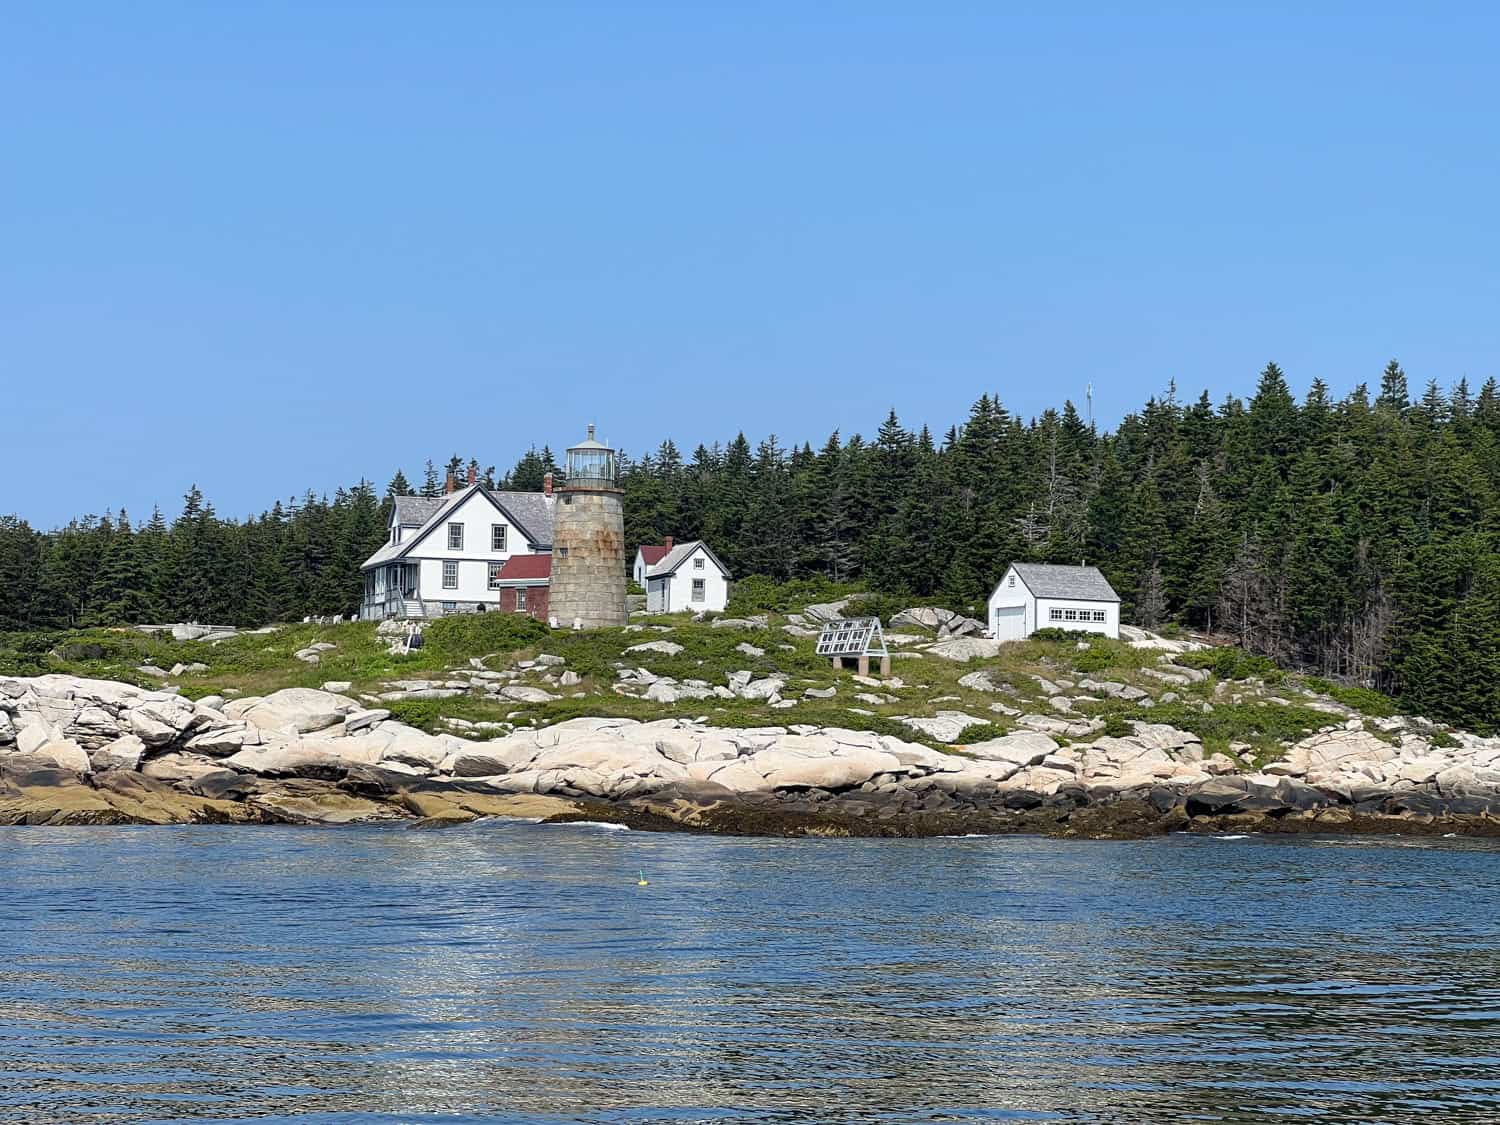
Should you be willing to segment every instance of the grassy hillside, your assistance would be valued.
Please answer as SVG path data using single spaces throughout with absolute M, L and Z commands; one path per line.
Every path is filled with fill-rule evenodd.
M 409 655 L 392 655 L 372 624 L 294 625 L 210 643 L 115 629 L 51 634 L 0 634 L 0 674 L 66 673 L 157 686 L 170 683 L 187 696 L 264 694 L 280 688 L 349 681 L 352 693 L 423 729 L 469 732 L 468 724 L 482 724 L 480 737 L 514 725 L 545 725 L 576 716 L 703 719 L 724 726 L 814 724 L 866 729 L 942 746 L 942 742 L 898 720 L 958 713 L 973 720 L 957 740 L 969 744 L 1013 730 L 1046 726 L 1062 742 L 1131 733 L 1131 720 L 1168 724 L 1200 734 L 1207 750 L 1233 750 L 1260 762 L 1276 757 L 1287 743 L 1356 714 L 1378 719 L 1395 713 L 1395 704 L 1377 693 L 1296 676 L 1230 648 L 1170 656 L 1099 637 L 1047 636 L 1005 646 L 997 657 L 958 664 L 921 651 L 932 638 L 910 631 L 908 643 L 893 646 L 893 680 L 863 685 L 814 654 L 814 640 L 785 631 L 786 616 L 772 611 L 763 627 L 720 627 L 679 617 L 639 618 L 628 627 L 582 633 L 554 632 L 528 618 L 496 614 L 451 618 L 427 626 L 425 647 Z M 775 707 L 767 699 L 711 698 L 659 702 L 616 691 L 621 669 L 644 669 L 653 676 L 722 686 L 733 672 L 782 677 L 792 706 Z M 494 698 L 472 677 L 481 672 L 517 673 L 512 684 L 541 687 L 557 698 L 534 704 Z M 421 681 L 461 693 L 449 698 L 377 699 L 398 681 Z M 520 667 L 542 654 L 560 657 L 581 682 L 560 686 L 556 666 Z M 660 639 L 683 647 L 681 653 L 627 652 L 630 647 Z M 207 670 L 164 677 L 139 670 L 147 665 L 167 670 L 196 663 Z M 328 644 L 315 666 L 294 655 L 316 643 Z M 1188 684 L 1182 681 L 1184 670 L 1204 678 Z M 988 683 L 975 687 L 975 672 L 985 672 Z M 806 695 L 833 689 L 832 699 Z

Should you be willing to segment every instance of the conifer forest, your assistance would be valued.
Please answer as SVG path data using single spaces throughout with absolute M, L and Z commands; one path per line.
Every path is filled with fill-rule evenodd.
M 669 440 L 648 453 L 622 457 L 628 549 L 669 536 L 706 539 L 738 579 L 755 573 L 779 580 L 819 578 L 964 610 L 979 607 L 1011 559 L 1099 565 L 1121 595 L 1125 622 L 1202 630 L 1289 667 L 1381 688 L 1416 713 L 1490 729 L 1500 724 L 1500 391 L 1495 381 L 1413 390 L 1394 360 L 1377 380 L 1337 398 L 1318 380 L 1299 403 L 1277 365 L 1267 365 L 1251 398 L 1182 400 L 1173 387 L 1107 432 L 1090 427 L 1071 402 L 1026 421 L 986 394 L 946 433 L 907 430 L 893 411 L 871 435 L 836 431 L 819 446 L 783 447 L 773 435 L 754 445 L 743 435 L 686 453 Z M 356 610 L 363 585 L 358 565 L 384 540 L 391 494 L 441 494 L 449 472 L 464 480 L 471 466 L 493 487 L 538 490 L 554 455 L 532 449 L 504 473 L 468 457 L 424 464 L 414 484 L 399 470 L 384 488 L 366 481 L 273 504 L 253 519 L 226 518 L 193 486 L 178 513 L 83 515 L 59 530 L 32 529 L 20 514 L 0 517 L 0 632 L 181 620 L 249 625 Z

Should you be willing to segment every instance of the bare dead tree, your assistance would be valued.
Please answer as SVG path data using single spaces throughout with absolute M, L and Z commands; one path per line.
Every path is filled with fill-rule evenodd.
M 1164 618 L 1166 610 L 1166 595 L 1164 578 L 1159 564 L 1154 562 L 1142 577 L 1135 605 L 1136 624 L 1148 629 L 1156 628 Z

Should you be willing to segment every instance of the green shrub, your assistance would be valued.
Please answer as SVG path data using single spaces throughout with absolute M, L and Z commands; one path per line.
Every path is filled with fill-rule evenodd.
M 878 617 L 884 626 L 890 627 L 891 618 L 918 603 L 913 599 L 887 593 L 866 593 L 853 598 L 849 604 L 846 611 L 850 617 Z
M 1399 707 L 1395 700 L 1376 690 L 1360 686 L 1344 685 L 1319 677 L 1306 677 L 1303 682 L 1309 689 L 1329 696 L 1338 702 L 1364 715 L 1381 718 L 1391 717 L 1399 713 Z
M 962 745 L 973 745 L 1004 736 L 1010 732 L 1009 728 L 992 723 L 985 723 L 978 725 L 972 725 L 965 728 L 960 736 Z M 905 736 L 908 740 L 915 740 L 915 733 L 909 728 L 905 728 L 907 732 Z
M 1103 734 L 1109 737 L 1122 738 L 1134 734 L 1134 728 L 1130 721 L 1123 715 L 1117 713 L 1113 713 L 1106 716 Z
M 1034 641 L 1076 643 L 1079 639 L 1079 635 L 1075 632 L 1071 632 L 1062 628 L 1049 626 L 1035 631 L 1026 639 Z
M 781 583 L 766 575 L 751 575 L 734 583 L 726 610 L 729 616 L 737 617 L 763 613 L 787 613 L 799 611 L 807 605 L 835 601 L 863 591 L 861 586 L 848 583 L 838 583 L 823 577 L 800 579 Z
M 1274 662 L 1265 657 L 1252 654 L 1234 646 L 1223 646 L 1179 655 L 1175 658 L 1176 662 L 1188 667 L 1209 670 L 1222 680 L 1242 680 L 1254 677 L 1262 679 L 1269 683 L 1279 682 L 1286 675 Z
M 409 699 L 386 702 L 383 706 L 389 710 L 393 719 L 411 726 L 430 731 L 435 725 L 440 716 L 443 701 L 435 699 Z
M 1232 740 L 1256 744 L 1297 740 L 1331 723 L 1333 719 L 1327 713 L 1310 708 L 1267 703 L 1215 704 L 1210 712 L 1204 713 L 1199 705 L 1181 703 L 1157 704 L 1140 710 L 1135 716 L 1141 721 L 1166 724 L 1196 733 L 1205 743 L 1221 749 Z
M 1074 662 L 1074 669 L 1081 673 L 1091 673 L 1105 671 L 1115 666 L 1117 662 L 1117 655 L 1105 646 L 1095 645 L 1080 653 Z
M 537 644 L 552 634 L 547 626 L 525 614 L 492 612 L 477 614 L 464 614 L 441 618 L 425 626 L 423 630 L 424 646 L 431 655 L 453 661 L 465 659 L 471 656 L 510 652 Z
M 51 633 L 30 632 L 0 634 L 0 674 L 20 676 L 30 676 L 41 675 L 48 671 L 48 653 L 67 635 Z

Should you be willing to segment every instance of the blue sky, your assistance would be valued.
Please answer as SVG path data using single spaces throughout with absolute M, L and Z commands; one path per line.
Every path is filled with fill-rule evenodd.
M 679 4 L 174 5 L 8 5 L 0 74 L 0 506 L 43 526 L 124 504 L 139 519 L 157 502 L 171 515 L 194 480 L 225 514 L 243 515 L 310 486 L 321 490 L 470 450 L 504 468 L 531 444 L 567 445 L 590 419 L 627 451 L 774 432 L 786 443 L 874 429 L 888 408 L 942 431 L 985 390 L 1028 417 L 1095 384 L 1097 416 L 1108 425 L 1175 378 L 1183 394 L 1247 392 L 1269 358 L 1300 387 L 1321 375 L 1341 394 L 1399 356 L 1415 385 L 1500 374 L 1500 111 L 1493 78 L 1500 19 L 1489 5 L 1340 5 Z

